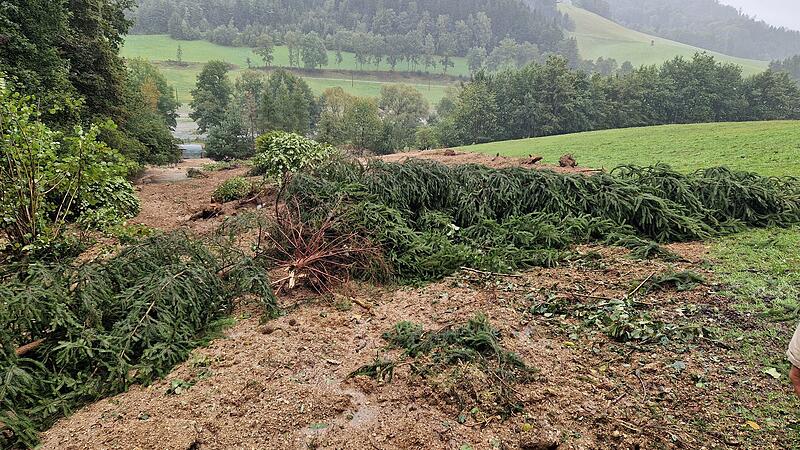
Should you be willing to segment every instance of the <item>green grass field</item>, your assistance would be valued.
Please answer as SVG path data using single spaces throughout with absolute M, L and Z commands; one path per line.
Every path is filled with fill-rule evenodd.
M 179 101 L 187 104 L 191 99 L 190 91 L 194 88 L 197 76 L 202 67 L 202 63 L 212 60 L 223 60 L 237 67 L 232 72 L 233 77 L 238 76 L 247 66 L 248 56 L 255 68 L 263 63 L 249 48 L 221 46 L 204 41 L 178 41 L 164 35 L 131 35 L 126 37 L 126 41 L 121 53 L 124 58 L 140 58 L 154 62 L 158 65 L 170 83 L 177 89 Z M 379 96 L 381 85 L 399 83 L 410 84 L 419 90 L 431 104 L 437 103 L 444 95 L 447 86 L 437 82 L 429 84 L 421 78 L 395 81 L 388 78 L 399 78 L 405 68 L 405 64 L 398 66 L 396 75 L 386 72 L 385 80 L 374 78 L 370 79 L 366 74 L 353 80 L 345 78 L 321 77 L 304 77 L 315 93 L 319 94 L 328 88 L 339 86 L 355 96 Z M 341 67 L 336 66 L 333 52 L 331 52 L 329 70 L 359 70 L 352 54 L 345 54 Z M 286 47 L 276 47 L 274 66 L 288 66 L 288 51 Z M 178 44 L 183 52 L 183 62 L 191 63 L 186 67 L 180 67 L 164 61 L 175 60 Z M 464 58 L 457 58 L 455 70 L 451 69 L 450 74 L 463 74 L 468 72 Z M 370 71 L 377 68 L 373 64 L 363 68 Z M 389 71 L 388 65 L 384 64 L 378 70 Z
M 243 68 L 247 67 L 248 56 L 254 66 L 263 66 L 263 60 L 249 48 L 241 47 L 227 47 L 200 40 L 196 41 L 180 41 L 173 39 L 167 35 L 130 35 L 126 37 L 122 53 L 123 57 L 137 57 L 155 61 L 175 60 L 178 44 L 183 52 L 183 60 L 187 62 L 206 62 L 210 60 L 222 60 Z M 338 70 L 358 70 L 362 69 L 356 61 L 354 54 L 345 52 L 341 65 L 336 65 L 335 52 L 329 51 L 329 64 L 323 69 Z M 469 76 L 469 71 L 465 57 L 452 58 L 456 66 L 449 69 L 447 74 Z M 289 62 L 288 53 L 288 48 L 284 46 L 275 47 L 273 66 L 288 66 Z M 384 61 L 380 65 L 368 64 L 364 66 L 363 70 L 376 71 L 391 71 L 390 66 Z M 405 62 L 396 67 L 397 73 L 412 70 L 425 70 L 422 66 L 410 69 Z M 431 70 L 441 73 L 440 68 Z
M 624 164 L 648 165 L 658 163 L 668 163 L 678 170 L 688 172 L 699 168 L 724 165 L 736 169 L 754 171 L 766 175 L 800 175 L 800 121 L 773 121 L 767 122 L 722 123 L 683 125 L 672 125 L 599 131 L 521 140 L 490 143 L 464 147 L 464 150 L 508 156 L 542 155 L 547 163 L 557 163 L 559 157 L 567 153 L 573 154 L 582 167 L 609 168 Z
M 559 7 L 562 12 L 567 13 L 575 23 L 575 30 L 572 34 L 577 40 L 580 54 L 582 58 L 595 60 L 599 57 L 610 57 L 615 59 L 621 64 L 626 60 L 631 62 L 634 66 L 659 64 L 676 56 L 692 57 L 697 51 L 705 51 L 722 61 L 735 63 L 741 65 L 746 75 L 754 74 L 765 70 L 769 62 L 733 57 L 705 50 L 685 44 L 653 36 L 626 28 L 616 23 L 598 15 L 574 6 L 561 3 Z
M 411 83 L 400 81 L 385 82 L 369 80 L 353 80 L 337 78 L 321 78 L 303 77 L 317 96 L 328 88 L 340 86 L 347 92 L 353 95 L 365 97 L 377 97 L 380 93 L 382 86 L 397 83 L 409 84 L 419 90 L 431 105 L 435 105 L 445 94 L 447 86 L 438 84 Z M 201 64 L 194 64 L 187 67 L 177 67 L 173 65 L 156 62 L 170 84 L 177 89 L 179 102 L 187 105 L 191 100 L 191 91 L 195 86 L 197 76 L 202 68 Z M 244 70 L 238 69 L 231 72 L 231 77 L 235 80 Z

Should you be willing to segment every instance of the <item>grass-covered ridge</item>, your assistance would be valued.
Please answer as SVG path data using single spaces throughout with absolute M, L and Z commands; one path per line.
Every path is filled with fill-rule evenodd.
M 800 175 L 800 121 L 770 121 L 763 122 L 721 123 L 674 125 L 607 130 L 548 137 L 498 142 L 462 147 L 463 150 L 508 156 L 542 155 L 546 163 L 557 163 L 560 156 L 569 153 L 573 154 L 581 166 L 596 168 L 611 168 L 623 164 L 635 164 L 646 165 L 665 163 L 682 172 L 691 172 L 700 167 L 726 166 L 736 170 L 752 171 L 767 176 Z
M 568 15 L 575 22 L 575 31 L 570 34 L 577 40 L 580 56 L 585 59 L 614 58 L 621 64 L 625 61 L 630 61 L 634 66 L 660 64 L 677 56 L 690 58 L 697 52 L 707 52 L 721 61 L 741 65 L 746 76 L 766 70 L 768 62 L 735 57 L 730 56 L 632 30 L 594 13 L 562 2 L 559 6 L 560 10 Z

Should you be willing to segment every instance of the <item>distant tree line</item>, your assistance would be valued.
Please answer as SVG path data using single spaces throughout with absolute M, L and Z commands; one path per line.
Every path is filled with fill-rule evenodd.
M 355 97 L 338 88 L 329 89 L 317 98 L 302 78 L 282 70 L 267 75 L 262 72 L 246 71 L 233 83 L 227 78 L 228 66 L 222 62 L 209 62 L 199 77 L 192 104 L 192 116 L 204 131 L 208 131 L 207 153 L 214 158 L 245 158 L 252 155 L 256 136 L 275 130 L 294 132 L 314 137 L 322 142 L 380 153 L 389 153 L 406 148 L 429 148 L 544 136 L 594 130 L 670 124 L 761 120 L 800 119 L 800 87 L 787 73 L 770 70 L 744 78 L 739 65 L 719 63 L 708 54 L 697 54 L 691 59 L 676 58 L 659 66 L 648 66 L 608 75 L 571 69 L 565 57 L 552 56 L 543 63 L 531 63 L 521 69 L 511 68 L 496 73 L 480 72 L 470 81 L 450 90 L 433 111 L 420 93 L 412 87 L 400 85 L 384 87 L 378 99 Z
M 583 71 L 570 69 L 565 58 L 552 57 L 543 64 L 533 63 L 520 70 L 508 70 L 493 74 L 479 74 L 455 94 L 444 99 L 438 107 L 439 118 L 434 130 L 440 144 L 449 146 L 605 129 L 668 124 L 785 119 L 800 119 L 800 88 L 786 73 L 770 71 L 744 78 L 740 66 L 719 63 L 709 54 L 697 54 L 691 59 L 676 58 L 659 66 L 646 66 L 615 76 L 589 75 Z
M 611 18 L 615 21 L 633 29 L 665 38 L 734 56 L 764 60 L 783 59 L 800 53 L 800 31 L 773 26 L 748 16 L 733 7 L 725 5 L 715 0 L 576 0 L 578 5 Z
M 403 0 L 386 0 L 381 2 L 306 0 L 301 1 L 279 0 L 210 0 L 202 2 L 191 0 L 139 0 L 138 8 L 132 13 L 135 24 L 131 32 L 142 34 L 168 34 L 177 39 L 205 39 L 222 45 L 258 47 L 266 38 L 275 45 L 306 46 L 298 37 L 313 34 L 320 38 L 329 51 L 354 53 L 362 66 L 385 61 L 393 67 L 404 61 L 408 67 L 432 67 L 439 64 L 446 73 L 452 57 L 465 56 L 471 51 L 483 51 L 488 55 L 507 38 L 539 54 L 558 53 L 577 61 L 577 47 L 574 40 L 565 38 L 562 28 L 569 20 L 556 9 L 556 0 L 437 0 L 422 2 Z
M 246 71 L 232 83 L 228 76 L 228 66 L 225 62 L 213 61 L 204 66 L 193 94 L 191 117 L 196 120 L 201 131 L 207 131 L 206 154 L 215 159 L 247 158 L 254 154 L 256 137 L 271 131 L 283 131 L 315 136 L 320 142 L 380 153 L 387 153 L 403 148 L 416 146 L 418 130 L 430 116 L 430 106 L 420 92 L 410 86 L 388 85 L 383 88 L 378 99 L 357 97 L 346 93 L 340 88 L 329 89 L 317 98 L 303 79 L 287 71 L 279 70 L 269 75 L 255 71 Z

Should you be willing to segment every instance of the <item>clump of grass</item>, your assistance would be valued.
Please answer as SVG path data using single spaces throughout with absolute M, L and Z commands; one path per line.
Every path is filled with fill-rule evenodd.
M 427 333 L 422 326 L 411 322 L 400 322 L 382 335 L 389 349 L 400 349 L 415 373 L 427 380 L 443 397 L 456 405 L 459 412 L 459 417 L 464 418 L 465 410 L 485 419 L 498 415 L 509 416 L 522 411 L 522 404 L 512 386 L 532 380 L 534 370 L 526 365 L 519 357 L 502 346 L 500 332 L 491 325 L 485 315 L 479 314 L 464 324 Z M 354 371 L 350 376 L 364 375 L 387 378 L 387 367 L 391 367 L 392 373 L 397 364 L 389 361 L 377 360 Z
M 212 201 L 219 203 L 226 203 L 232 201 L 245 199 L 251 196 L 255 193 L 256 189 L 252 182 L 243 177 L 232 177 L 221 184 L 216 188 L 212 196 Z
M 772 320 L 797 322 L 800 318 L 800 226 L 787 229 L 774 228 L 750 230 L 717 240 L 713 245 L 710 256 L 715 262 L 713 267 L 716 278 L 722 282 L 726 293 L 737 300 L 736 308 L 743 312 L 761 314 Z

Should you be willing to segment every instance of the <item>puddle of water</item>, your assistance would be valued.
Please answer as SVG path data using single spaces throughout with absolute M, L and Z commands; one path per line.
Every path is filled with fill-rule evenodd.
M 183 144 L 178 146 L 182 152 L 182 159 L 197 159 L 202 158 L 203 154 L 203 149 L 202 145 L 198 144 Z

